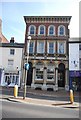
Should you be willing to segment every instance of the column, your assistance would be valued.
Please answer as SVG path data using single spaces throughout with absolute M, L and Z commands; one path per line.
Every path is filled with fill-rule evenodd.
M 55 86 L 54 91 L 58 91 L 58 68 L 55 68 Z
M 47 90 L 46 84 L 47 78 L 47 69 L 48 68 L 44 67 L 43 80 L 44 80 L 42 88 L 42 90 Z
M 35 80 L 36 70 L 34 66 L 33 68 L 33 76 L 32 81 L 31 88 L 35 88 L 34 81 L 35 83 Z
M 66 68 L 65 73 L 65 90 L 68 91 L 69 91 L 69 72 L 68 68 Z

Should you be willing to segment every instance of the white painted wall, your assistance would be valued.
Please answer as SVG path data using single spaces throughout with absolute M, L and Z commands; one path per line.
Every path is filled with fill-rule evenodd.
M 79 44 L 77 43 L 69 43 L 69 70 L 74 70 L 78 71 L 79 69 Z M 75 60 L 75 65 L 74 63 Z
M 8 47 L 0 47 L 0 58 L 1 56 L 0 63 L 0 67 L 5 69 L 6 70 L 16 71 L 17 66 L 19 70 L 21 70 L 21 66 L 22 54 L 22 49 L 24 48 L 13 48 L 11 49 L 15 49 L 15 54 L 14 55 L 10 55 L 10 51 L 11 47 L 10 48 Z M 8 65 L 8 59 L 13 59 L 14 61 L 13 69 L 11 66 L 11 69 Z

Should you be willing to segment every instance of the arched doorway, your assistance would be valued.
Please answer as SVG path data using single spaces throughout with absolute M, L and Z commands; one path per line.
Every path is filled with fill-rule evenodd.
M 60 63 L 58 67 L 58 87 L 65 87 L 65 65 L 62 63 Z
M 27 75 L 27 83 L 26 84 L 30 86 L 31 86 L 32 80 L 32 75 L 33 71 L 32 64 L 33 63 L 29 62 L 29 69 Z

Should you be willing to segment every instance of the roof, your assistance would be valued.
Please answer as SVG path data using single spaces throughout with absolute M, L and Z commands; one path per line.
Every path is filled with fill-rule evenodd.
M 0 43 L 9 43 L 9 42 L 1 32 L 0 35 Z
M 0 43 L 0 47 L 12 47 L 15 48 L 13 47 L 18 48 L 24 48 L 24 43 Z
M 50 21 L 48 22 L 53 21 L 59 21 L 70 22 L 70 20 L 72 16 L 24 16 L 25 23 L 26 22 L 33 21 L 37 22 L 35 21 Z

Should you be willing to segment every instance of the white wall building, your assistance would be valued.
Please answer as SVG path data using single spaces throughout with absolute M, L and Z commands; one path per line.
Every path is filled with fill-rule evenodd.
M 70 88 L 74 88 L 73 87 L 77 90 L 79 85 L 81 82 L 80 81 L 81 77 L 80 66 L 80 41 L 81 43 L 80 38 L 70 38 L 69 43 L 69 78 Z
M 9 80 L 9 85 L 11 86 L 15 86 L 13 85 L 18 84 L 20 87 L 20 80 L 21 72 L 20 74 L 21 70 L 21 67 L 22 59 L 23 45 L 25 44 L 18 43 L 14 43 L 14 38 L 11 38 L 10 43 L 2 43 L 0 46 L 0 57 L 1 55 L 0 64 L 0 68 L 4 69 L 3 70 L 4 78 L 2 78 L 1 83 L 2 86 L 5 86 L 8 82 Z

